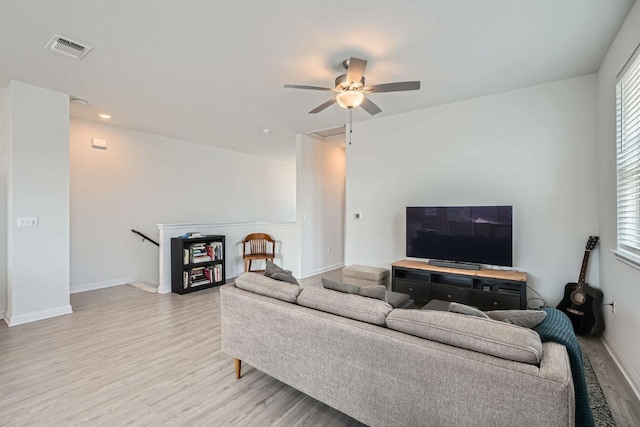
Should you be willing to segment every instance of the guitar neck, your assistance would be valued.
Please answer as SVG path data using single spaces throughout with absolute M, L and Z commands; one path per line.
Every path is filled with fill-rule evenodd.
M 591 250 L 586 250 L 584 254 L 583 259 L 582 265 L 579 277 L 577 288 L 581 290 L 584 287 L 585 283 L 586 273 Z

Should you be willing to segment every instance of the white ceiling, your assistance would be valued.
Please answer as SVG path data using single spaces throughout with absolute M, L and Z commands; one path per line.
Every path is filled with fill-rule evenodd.
M 72 116 L 97 121 L 97 112 L 110 112 L 114 125 L 263 156 L 291 160 L 295 159 L 295 134 L 338 126 L 348 121 L 348 112 L 335 105 L 314 116 L 307 112 L 330 98 L 326 92 L 283 89 L 283 83 L 331 86 L 336 76 L 344 72 L 340 61 L 352 56 L 368 59 L 367 84 L 421 79 L 421 91 L 374 94 L 370 98 L 384 110 L 378 117 L 596 72 L 634 0 L 352 0 L 348 1 L 276 0 L 215 1 L 197 0 L 0 0 L 0 88 L 13 79 L 67 93 L 90 101 L 88 106 L 72 106 Z M 94 49 L 80 62 L 43 49 L 54 32 L 90 46 Z M 354 121 L 371 119 L 367 113 L 360 109 L 354 111 Z

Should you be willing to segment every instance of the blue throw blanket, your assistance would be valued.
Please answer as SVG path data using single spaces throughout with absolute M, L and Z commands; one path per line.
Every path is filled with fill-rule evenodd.
M 556 309 L 548 307 L 544 307 L 540 309 L 547 312 L 547 316 L 534 330 L 540 335 L 542 342 L 553 341 L 562 344 L 566 346 L 570 362 L 575 392 L 575 423 L 577 427 L 594 427 L 594 422 L 589 402 L 589 396 L 584 374 L 584 368 L 581 349 L 578 341 L 575 335 L 571 321 L 564 313 Z

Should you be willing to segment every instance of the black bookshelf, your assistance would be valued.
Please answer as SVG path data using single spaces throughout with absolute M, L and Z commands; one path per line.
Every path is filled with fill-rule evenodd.
M 171 239 L 171 284 L 172 292 L 179 294 L 184 294 L 221 285 L 225 283 L 225 235 L 206 235 L 191 238 L 181 237 Z

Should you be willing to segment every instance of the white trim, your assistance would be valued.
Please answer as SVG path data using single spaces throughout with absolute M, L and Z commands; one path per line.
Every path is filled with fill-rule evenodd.
M 117 279 L 106 281 L 90 283 L 81 285 L 73 286 L 70 289 L 70 293 L 76 293 L 105 288 L 127 284 L 136 281 L 135 279 L 131 278 L 120 278 L 122 279 Z
M 618 249 L 611 249 L 610 251 L 614 254 L 617 260 L 634 268 L 640 270 L 640 258 L 636 255 L 626 251 Z
M 226 222 L 204 223 L 190 223 L 168 224 L 157 224 L 157 227 L 161 230 L 173 229 L 192 228 L 205 228 L 218 227 L 241 226 L 253 226 L 258 225 L 263 226 L 267 225 L 274 226 L 296 226 L 297 224 L 295 221 L 291 222 L 279 222 L 257 221 L 250 222 Z
M 157 293 L 157 286 L 154 286 L 143 281 L 133 281 L 128 283 L 129 285 L 145 291 L 151 293 Z
M 637 400 L 640 400 L 640 379 L 637 374 L 636 374 L 617 348 L 608 338 L 607 334 L 602 335 L 602 342 L 620 371 L 623 375 L 635 395 Z
M 66 305 L 64 306 L 58 307 L 51 309 L 43 310 L 29 313 L 16 316 L 11 316 L 11 318 L 4 318 L 7 325 L 11 327 L 19 325 L 36 321 L 73 313 L 71 305 Z
M 309 277 L 324 273 L 333 270 L 344 267 L 344 263 L 339 263 L 332 265 L 321 268 L 304 273 L 300 276 L 301 279 L 305 279 Z

